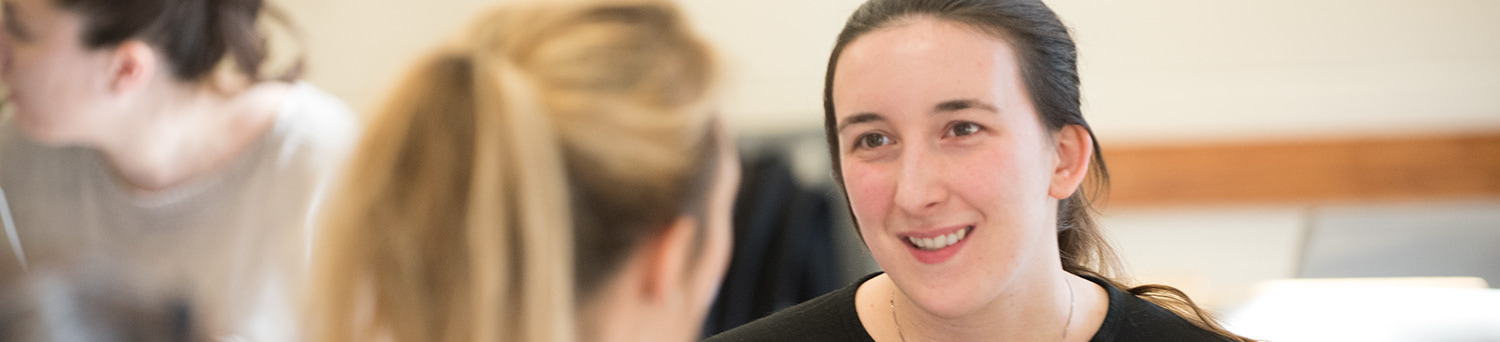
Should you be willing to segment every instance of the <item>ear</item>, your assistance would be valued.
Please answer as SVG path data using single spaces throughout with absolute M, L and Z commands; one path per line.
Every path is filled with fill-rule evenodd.
M 1049 189 L 1049 196 L 1058 199 L 1065 199 L 1072 195 L 1081 184 L 1088 171 L 1093 151 L 1092 137 L 1085 128 L 1079 125 L 1070 124 L 1062 127 L 1059 132 L 1054 133 L 1055 151 L 1054 166 L 1051 182 Z
M 128 93 L 141 88 L 148 84 L 157 72 L 158 53 L 144 42 L 136 40 L 129 40 L 116 47 L 112 53 L 108 71 L 108 89 L 114 93 Z
M 644 297 L 660 303 L 682 299 L 680 289 L 686 276 L 690 245 L 697 230 L 697 220 L 690 216 L 680 216 L 659 234 L 649 239 L 643 249 L 645 275 L 642 288 Z

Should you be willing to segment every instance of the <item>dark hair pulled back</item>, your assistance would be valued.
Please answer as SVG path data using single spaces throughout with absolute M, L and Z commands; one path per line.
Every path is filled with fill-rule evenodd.
M 264 80 L 261 69 L 269 54 L 266 41 L 258 27 L 258 19 L 264 12 L 291 29 L 290 23 L 282 12 L 266 6 L 262 0 L 54 0 L 58 7 L 82 15 L 84 24 L 81 40 L 86 47 L 94 49 L 116 46 L 132 39 L 140 39 L 158 50 L 164 55 L 176 80 L 187 82 L 201 82 L 228 58 L 234 61 L 235 71 L 254 81 Z M 274 78 L 285 80 L 294 79 L 301 73 L 301 58 L 285 73 Z
M 1076 46 L 1067 28 L 1050 8 L 1039 0 L 869 0 L 854 12 L 837 38 L 826 72 L 824 94 L 825 128 L 829 150 L 835 170 L 841 169 L 833 99 L 834 77 L 839 58 L 848 45 L 868 33 L 907 20 L 924 17 L 960 23 L 1010 44 L 1016 53 L 1025 89 L 1042 122 L 1049 130 L 1056 131 L 1068 125 L 1077 125 L 1094 135 L 1082 112 Z M 1203 310 L 1197 306 L 1181 291 L 1165 285 L 1124 286 L 1117 278 L 1119 261 L 1093 216 L 1094 210 L 1090 195 L 1102 195 L 1108 187 L 1108 173 L 1098 144 L 1095 140 L 1088 187 L 1081 187 L 1068 198 L 1059 202 L 1057 223 L 1059 249 L 1062 266 L 1067 272 L 1098 277 L 1132 293 L 1167 308 L 1200 327 L 1230 339 L 1248 341 L 1223 329 Z M 843 186 L 842 174 L 836 171 L 833 177 Z

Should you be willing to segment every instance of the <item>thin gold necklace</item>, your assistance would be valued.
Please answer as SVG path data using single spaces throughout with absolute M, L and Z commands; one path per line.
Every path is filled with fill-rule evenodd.
M 1075 303 L 1074 291 L 1071 285 L 1071 281 L 1068 276 L 1064 276 L 1065 283 L 1066 283 L 1069 289 L 1070 299 L 1070 303 L 1067 318 L 1063 327 L 1061 340 L 1066 340 L 1069 325 L 1070 326 L 1073 315 Z
M 895 287 L 893 286 L 890 294 L 889 303 L 892 313 L 892 317 L 901 342 L 906 342 L 904 334 L 901 330 L 897 316 L 895 310 L 894 302 L 895 292 Z
M 1075 303 L 1075 297 L 1073 289 L 1071 285 L 1071 281 L 1065 276 L 1064 279 L 1069 289 L 1070 299 L 1069 311 L 1068 312 L 1067 319 L 1062 329 L 1062 336 L 1061 340 L 1066 340 L 1068 328 L 1070 326 L 1073 315 Z M 891 309 L 893 322 L 897 331 L 901 342 L 905 342 L 904 334 L 901 329 L 894 305 L 895 292 L 895 288 L 893 287 L 890 294 L 889 301 L 889 306 Z

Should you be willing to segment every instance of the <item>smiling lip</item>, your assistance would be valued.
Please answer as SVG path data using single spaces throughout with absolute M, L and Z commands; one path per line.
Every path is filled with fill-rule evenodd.
M 951 259 L 966 243 L 969 237 L 973 235 L 975 229 L 975 225 L 960 225 L 954 227 L 911 233 L 905 233 L 897 235 L 907 247 L 908 251 L 920 262 L 927 264 L 936 264 Z

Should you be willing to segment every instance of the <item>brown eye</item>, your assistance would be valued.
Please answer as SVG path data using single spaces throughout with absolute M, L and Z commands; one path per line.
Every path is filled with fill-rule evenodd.
M 856 144 L 856 148 L 873 148 L 882 146 L 890 143 L 890 138 L 878 133 L 869 133 L 860 137 Z
M 960 122 L 953 125 L 948 132 L 950 136 L 967 136 L 976 133 L 981 130 L 980 126 L 976 124 L 968 122 Z

